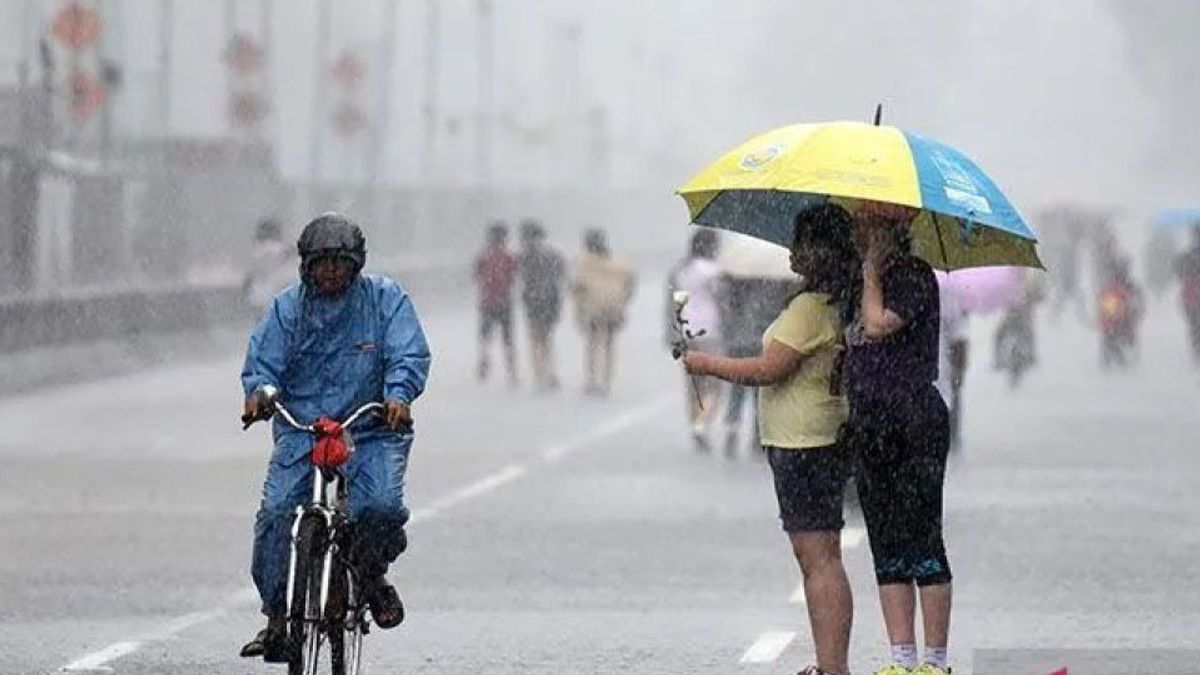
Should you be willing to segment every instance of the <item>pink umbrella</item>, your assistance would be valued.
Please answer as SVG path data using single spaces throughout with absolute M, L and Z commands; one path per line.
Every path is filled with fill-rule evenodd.
M 1020 299 L 1022 293 L 1023 273 L 1022 269 L 1015 267 L 977 267 L 947 272 L 935 271 L 938 282 L 944 292 L 949 291 L 955 294 L 962 310 L 972 313 L 985 313 L 1010 307 Z

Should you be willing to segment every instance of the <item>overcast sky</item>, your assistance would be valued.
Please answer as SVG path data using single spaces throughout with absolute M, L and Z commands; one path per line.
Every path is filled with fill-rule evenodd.
M 954 0 L 921 2 L 808 0 L 619 0 L 591 3 L 563 0 L 495 0 L 495 168 L 500 183 L 598 179 L 589 166 L 589 111 L 603 111 L 610 165 L 605 178 L 619 184 L 661 183 L 669 191 L 702 162 L 756 132 L 790 122 L 846 118 L 867 120 L 877 100 L 885 103 L 885 120 L 952 143 L 982 163 L 1025 209 L 1061 199 L 1146 206 L 1200 201 L 1200 147 L 1191 120 L 1200 42 L 1180 27 L 1200 25 L 1196 4 L 1181 0 L 1150 3 L 1116 0 Z M 219 56 L 225 37 L 224 1 L 175 0 L 170 132 L 211 137 L 226 133 L 227 77 Z M 308 175 L 311 146 L 316 0 L 275 0 L 271 76 L 276 108 L 269 127 L 279 142 L 279 165 L 288 176 Z M 441 86 L 437 173 L 442 180 L 472 181 L 476 175 L 478 0 L 442 0 Z M 419 180 L 426 0 L 400 0 L 385 171 L 391 181 Z M 158 1 L 106 0 L 103 4 L 112 17 L 108 49 L 126 65 L 128 83 L 120 104 L 120 124 L 132 134 L 160 129 L 155 115 Z M 369 61 L 378 58 L 384 0 L 334 2 L 331 52 L 356 51 Z M 60 1 L 4 0 L 6 78 L 19 54 L 21 17 L 48 18 Z M 326 137 L 326 171 L 332 175 L 361 173 L 368 139 L 347 141 Z M 237 0 L 238 26 L 253 33 L 259 25 L 259 0 Z M 374 114 L 378 78 L 353 98 Z M 327 83 L 322 85 L 331 109 L 348 97 Z M 570 26 L 580 26 L 578 54 L 571 49 Z

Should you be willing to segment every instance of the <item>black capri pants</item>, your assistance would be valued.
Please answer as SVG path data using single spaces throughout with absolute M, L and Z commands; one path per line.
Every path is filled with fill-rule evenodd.
M 935 387 L 929 384 L 891 389 L 878 397 L 851 397 L 851 414 L 847 439 L 855 457 L 857 491 L 867 528 L 878 585 L 916 583 L 921 586 L 949 583 L 952 577 L 943 539 L 943 486 L 950 440 L 948 408 Z

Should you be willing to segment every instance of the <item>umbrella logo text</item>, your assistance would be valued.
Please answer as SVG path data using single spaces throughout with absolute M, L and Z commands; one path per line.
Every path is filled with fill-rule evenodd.
M 740 166 L 745 170 L 752 171 L 759 170 L 783 154 L 784 148 L 782 145 L 775 144 L 747 154 L 741 159 Z

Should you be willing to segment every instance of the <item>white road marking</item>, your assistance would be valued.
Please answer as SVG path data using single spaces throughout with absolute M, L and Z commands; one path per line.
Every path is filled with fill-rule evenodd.
M 247 597 L 247 589 L 230 596 L 222 606 L 211 610 L 190 613 L 173 619 L 161 630 L 147 634 L 135 641 L 118 642 L 80 658 L 64 666 L 59 670 L 72 672 L 87 671 L 110 671 L 114 669 L 106 664 L 129 654 L 150 643 L 164 641 L 193 626 L 222 617 L 234 605 L 245 604 Z M 248 589 L 256 599 L 257 595 L 252 589 Z
M 767 631 L 760 635 L 756 641 L 746 651 L 740 659 L 740 663 L 772 663 L 777 659 L 796 637 L 796 632 L 776 631 Z
M 228 596 L 221 606 L 211 610 L 184 615 L 171 620 L 164 630 L 143 637 L 136 641 L 122 641 L 83 656 L 61 668 L 60 671 L 113 671 L 106 664 L 136 651 L 147 644 L 168 639 L 193 626 L 222 616 L 230 609 L 251 604 L 257 600 L 257 592 L 252 588 L 246 588 Z M 539 454 L 545 463 L 555 463 L 568 454 L 650 419 L 660 412 L 670 401 L 669 396 L 635 407 L 578 436 L 546 448 Z M 425 507 L 414 511 L 410 519 L 410 524 L 430 519 L 455 506 L 487 494 L 526 475 L 529 469 L 519 464 L 511 464 L 479 480 L 455 490 Z
M 542 451 L 541 456 L 546 462 L 553 463 L 559 461 L 568 454 L 588 446 L 598 441 L 653 418 L 672 402 L 672 397 L 663 397 L 657 400 L 651 401 L 610 419 L 603 424 L 579 436 L 549 447 Z
M 113 669 L 104 664 L 137 650 L 143 644 L 140 642 L 118 642 L 98 651 L 83 657 L 63 667 L 62 671 L 112 671 Z
M 865 529 L 859 526 L 850 526 L 844 528 L 841 533 L 841 545 L 843 550 L 855 549 L 865 541 L 866 535 Z M 802 579 L 797 585 L 789 598 L 790 604 L 806 605 L 806 595 Z
M 496 489 L 525 475 L 527 471 L 522 465 L 512 464 L 482 479 L 457 490 L 442 498 L 435 501 L 427 507 L 413 512 L 409 522 L 423 521 L 435 516 L 439 513 L 458 504 L 484 495 Z

